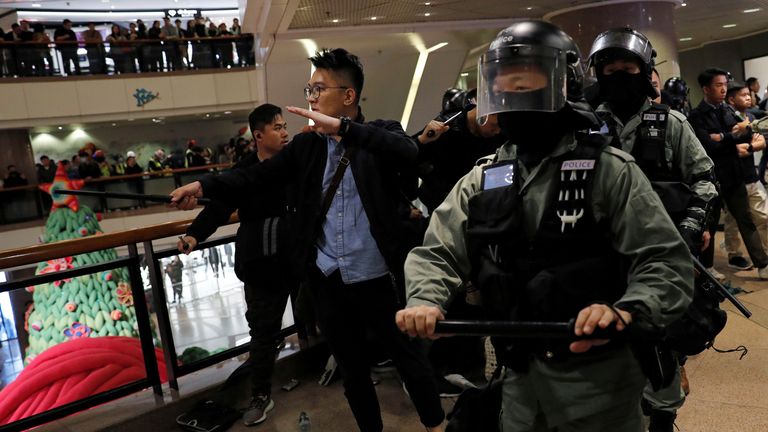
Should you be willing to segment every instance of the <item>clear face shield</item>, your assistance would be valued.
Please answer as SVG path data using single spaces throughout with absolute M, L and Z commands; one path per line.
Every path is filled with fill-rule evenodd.
M 502 48 L 488 52 L 479 59 L 477 99 L 478 119 L 481 124 L 490 115 L 503 112 L 522 111 L 556 112 L 565 106 L 567 99 L 567 65 L 565 52 L 555 48 L 525 45 Z

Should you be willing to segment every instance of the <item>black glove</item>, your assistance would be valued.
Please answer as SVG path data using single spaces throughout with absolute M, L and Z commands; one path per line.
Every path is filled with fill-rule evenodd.
M 702 234 L 699 230 L 694 230 L 684 226 L 679 229 L 681 236 L 688 247 L 692 255 L 698 257 L 701 252 L 701 249 L 703 245 Z

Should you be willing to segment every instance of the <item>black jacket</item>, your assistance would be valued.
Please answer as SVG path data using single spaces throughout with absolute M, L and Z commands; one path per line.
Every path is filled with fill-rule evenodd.
M 198 242 L 202 242 L 215 232 L 217 228 L 225 224 L 236 209 L 241 223 L 237 233 L 235 253 L 235 272 L 240 279 L 247 282 L 258 278 L 261 272 L 271 269 L 281 270 L 286 263 L 281 256 L 265 257 L 263 249 L 264 229 L 269 229 L 274 222 L 268 219 L 284 216 L 286 207 L 286 186 L 280 183 L 255 187 L 249 190 L 249 194 L 254 194 L 246 199 L 236 196 L 230 196 L 218 201 L 214 201 L 203 209 L 188 228 L 186 234 L 195 238 Z M 236 164 L 233 169 L 250 167 L 261 163 L 255 151 Z M 279 226 L 277 251 L 282 254 L 286 246 L 287 225 Z
M 285 184 L 288 188 L 288 211 L 287 218 L 293 246 L 291 260 L 295 270 L 300 276 L 314 265 L 317 253 L 316 238 L 322 225 L 320 214 L 323 191 L 322 184 L 327 157 L 327 141 L 324 135 L 313 133 L 303 133 L 298 135 L 279 153 L 270 159 L 250 167 L 234 169 L 217 176 L 207 176 L 201 180 L 205 196 L 213 199 L 244 200 L 252 199 L 251 189 L 277 184 Z M 404 241 L 397 211 L 401 197 L 399 173 L 411 169 L 418 152 L 416 144 L 403 130 L 398 121 L 378 120 L 362 124 L 363 119 L 361 114 L 355 122 L 351 124 L 347 133 L 341 141 L 343 145 L 359 147 L 350 165 L 363 207 L 370 222 L 371 233 L 390 270 L 398 281 L 402 282 L 403 264 L 408 251 Z
M 738 122 L 731 110 L 727 108 L 725 104 L 715 107 L 702 100 L 700 104 L 691 111 L 688 119 L 697 137 L 714 163 L 716 178 L 723 187 L 733 187 L 744 183 L 744 173 L 736 148 L 736 144 L 752 142 L 751 132 L 740 135 L 736 135 L 731 132 L 731 128 Z M 718 142 L 711 139 L 709 135 L 723 133 L 723 139 Z

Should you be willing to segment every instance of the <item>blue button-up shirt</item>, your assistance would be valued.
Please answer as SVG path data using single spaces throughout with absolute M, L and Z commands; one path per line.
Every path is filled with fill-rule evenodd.
M 322 236 L 318 240 L 317 246 L 318 252 L 316 263 L 319 269 L 327 276 L 339 269 L 344 284 L 349 284 L 373 279 L 388 274 L 389 270 L 370 231 L 370 223 L 362 204 L 351 168 L 347 167 L 331 203 L 330 208 L 324 220 Z M 330 184 L 344 150 L 344 146 L 328 135 L 327 140 L 328 153 L 323 180 L 323 197 Z

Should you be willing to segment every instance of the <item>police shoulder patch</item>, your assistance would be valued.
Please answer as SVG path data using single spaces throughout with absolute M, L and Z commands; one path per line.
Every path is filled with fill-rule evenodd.
M 618 158 L 624 162 L 635 162 L 635 159 L 629 154 L 621 150 L 611 146 L 606 146 L 603 151 L 609 154 Z

